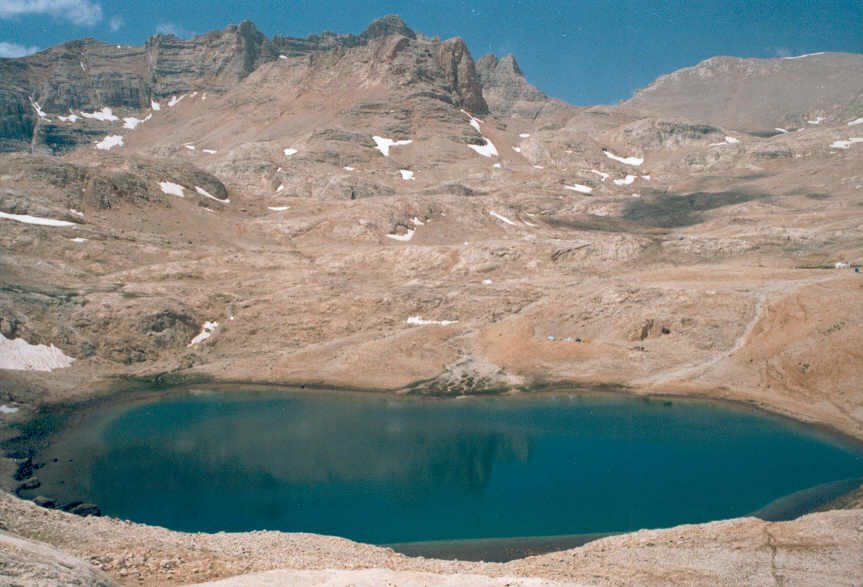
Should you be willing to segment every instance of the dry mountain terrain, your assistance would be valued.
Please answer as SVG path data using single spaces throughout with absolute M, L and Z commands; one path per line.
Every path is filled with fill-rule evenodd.
M 0 59 L 0 408 L 0 425 L 27 418 L 40 405 L 109 392 L 119 376 L 162 381 L 251 381 L 458 394 L 556 384 L 612 385 L 633 393 L 690 394 L 743 401 L 863 439 L 863 281 L 851 266 L 863 260 L 863 56 L 829 53 L 775 61 L 719 58 L 670 74 L 618 106 L 574 107 L 547 97 L 527 82 L 513 56 L 473 58 L 462 39 L 441 40 L 413 32 L 397 17 L 384 17 L 361 34 L 268 39 L 249 22 L 187 40 L 157 35 L 140 48 L 77 40 L 21 59 Z M 689 575 L 663 575 L 662 562 L 638 556 L 632 576 L 571 575 L 583 583 L 685 581 Z M 861 542 L 863 511 L 853 510 L 832 542 L 840 555 Z M 541 565 L 615 564 L 595 547 Z M 805 570 L 826 542 L 807 538 L 801 564 L 782 571 L 807 583 Z M 771 532 L 753 527 L 753 539 L 739 548 L 775 548 Z M 734 582 L 747 582 L 730 557 L 714 563 Z M 48 528 L 25 537 L 71 548 Z M 199 578 L 210 579 L 244 571 L 226 564 Z M 680 535 L 697 542 L 713 532 L 697 527 Z M 4 548 L 37 548 L 4 536 Z M 797 522 L 805 535 L 821 517 Z M 693 583 L 713 583 L 710 573 L 691 576 Z M 563 581 L 566 573 L 536 574 Z M 84 546 L 75 553 L 96 560 Z

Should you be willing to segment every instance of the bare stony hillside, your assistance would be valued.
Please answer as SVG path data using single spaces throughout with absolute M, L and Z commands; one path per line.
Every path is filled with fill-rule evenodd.
M 661 77 L 648 87 L 640 91 L 626 104 L 666 116 L 679 117 L 748 132 L 776 134 L 778 129 L 795 130 L 818 124 L 841 124 L 858 118 L 863 107 L 863 56 L 857 54 L 817 53 L 777 59 L 743 59 L 725 56 L 710 58 L 693 67 L 683 69 Z
M 859 55 L 826 54 L 790 60 L 714 60 L 664 77 L 624 105 L 577 108 L 549 99 L 526 82 L 514 58 L 487 56 L 475 63 L 465 43 L 417 34 L 396 17 L 385 17 L 359 34 L 267 39 L 248 22 L 194 38 L 153 37 L 144 47 L 116 47 L 89 40 L 73 42 L 19 60 L 0 60 L 0 305 L 0 426 L 5 439 L 15 434 L 6 424 L 29 417 L 41 405 L 112 392 L 119 380 L 170 382 L 220 380 L 292 383 L 450 394 L 528 390 L 540 384 L 611 385 L 630 393 L 667 393 L 735 399 L 863 438 L 863 280 L 852 268 L 863 261 L 863 134 Z M 746 552 L 777 552 L 768 531 L 754 530 Z M 731 558 L 719 558 L 716 567 L 742 583 Z M 782 572 L 805 583 L 812 578 L 796 563 Z M 589 581 L 584 575 L 551 573 L 543 577 Z M 26 537 L 57 543 L 48 531 Z M 860 539 L 859 519 L 857 525 L 844 545 Z M 820 522 L 800 521 L 804 534 Z

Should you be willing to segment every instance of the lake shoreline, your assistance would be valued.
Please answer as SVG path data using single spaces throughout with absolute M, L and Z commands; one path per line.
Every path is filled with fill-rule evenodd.
M 173 386 L 146 385 L 139 382 L 110 394 L 100 395 L 71 404 L 50 404 L 42 407 L 23 427 L 23 433 L 14 441 L 15 455 L 19 457 L 26 453 L 39 465 L 38 456 L 43 449 L 51 444 L 51 439 L 91 411 L 111 406 L 122 406 L 154 402 L 167 398 L 210 391 L 217 392 L 319 394 L 325 390 L 354 397 L 373 396 L 397 400 L 401 399 L 434 402 L 468 401 L 481 399 L 498 398 L 503 401 L 513 401 L 556 395 L 584 397 L 597 396 L 628 397 L 648 403 L 658 403 L 663 405 L 688 404 L 719 406 L 737 412 L 756 414 L 782 422 L 786 425 L 825 437 L 832 443 L 857 447 L 863 447 L 859 440 L 837 432 L 829 427 L 819 427 L 745 403 L 720 399 L 658 394 L 643 395 L 630 393 L 618 386 L 545 385 L 529 391 L 509 392 L 496 391 L 460 396 L 449 394 L 396 393 L 377 390 L 344 388 L 336 389 L 319 386 L 290 386 L 273 384 L 226 382 L 189 383 Z M 567 540 L 556 543 L 548 536 L 529 536 L 510 539 L 481 539 L 501 543 L 503 549 L 509 548 L 504 542 L 512 543 L 538 541 L 546 544 L 541 550 L 534 553 L 523 549 L 522 554 L 537 554 L 572 547 L 572 535 L 567 535 Z M 837 496 L 833 495 L 830 499 L 817 502 L 801 513 L 813 512 Z M 442 546 L 439 550 L 445 553 L 444 543 L 450 543 L 458 551 L 457 541 L 439 541 Z M 47 425 L 27 426 L 34 421 L 47 422 Z M 8 441 L 3 443 L 4 452 L 10 453 Z M 480 552 L 491 552 L 495 549 L 480 548 Z M 417 546 L 418 552 L 425 547 Z M 434 545 L 425 544 L 433 550 Z

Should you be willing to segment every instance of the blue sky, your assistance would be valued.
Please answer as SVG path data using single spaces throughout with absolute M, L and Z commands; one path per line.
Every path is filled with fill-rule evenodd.
M 863 0 L 786 0 L 764 1 L 718 0 L 626 1 L 604 0 L 519 0 L 504 2 L 489 0 L 413 0 L 409 2 L 358 0 L 275 0 L 219 2 L 199 0 L 0 0 L 0 55 L 15 56 L 72 39 L 94 37 L 111 43 L 140 44 L 157 31 L 174 33 L 185 37 L 249 19 L 268 35 L 305 36 L 325 30 L 359 33 L 376 17 L 398 12 L 412 28 L 430 35 L 464 37 L 476 59 L 487 52 L 515 54 L 530 82 L 547 93 L 576 104 L 612 103 L 624 99 L 660 75 L 719 54 L 746 57 L 775 57 L 822 51 L 863 52 Z

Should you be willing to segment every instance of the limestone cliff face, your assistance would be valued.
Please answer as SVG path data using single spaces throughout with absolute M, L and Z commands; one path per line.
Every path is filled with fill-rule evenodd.
M 376 20 L 360 35 L 325 33 L 300 39 L 278 36 L 270 40 L 248 21 L 186 40 L 170 35 L 155 35 L 142 47 L 110 45 L 91 39 L 70 42 L 22 59 L 0 59 L 0 152 L 26 150 L 56 153 L 70 150 L 81 144 L 90 144 L 114 130 L 106 122 L 82 117 L 81 113 L 111 108 L 114 116 L 145 117 L 152 101 L 162 101 L 194 91 L 224 94 L 266 63 L 282 59 L 312 58 L 368 45 L 372 53 L 355 55 L 375 61 L 386 85 L 406 89 L 405 95 L 417 94 L 433 97 L 482 115 L 488 111 L 475 65 L 463 39 L 442 41 L 419 37 L 397 16 L 392 15 Z M 311 60 L 307 67 L 326 66 L 329 60 Z
M 488 112 L 488 106 L 483 96 L 482 88 L 475 64 L 465 43 L 461 38 L 454 38 L 441 44 L 438 49 L 438 62 L 450 86 L 455 92 L 459 99 L 459 105 L 471 112 L 477 114 L 484 114 Z
M 483 95 L 492 113 L 501 116 L 515 115 L 533 120 L 546 111 L 565 108 L 563 103 L 553 100 L 528 83 L 514 56 L 510 54 L 499 59 L 490 53 L 483 56 L 477 63 L 477 69 L 483 90 Z

